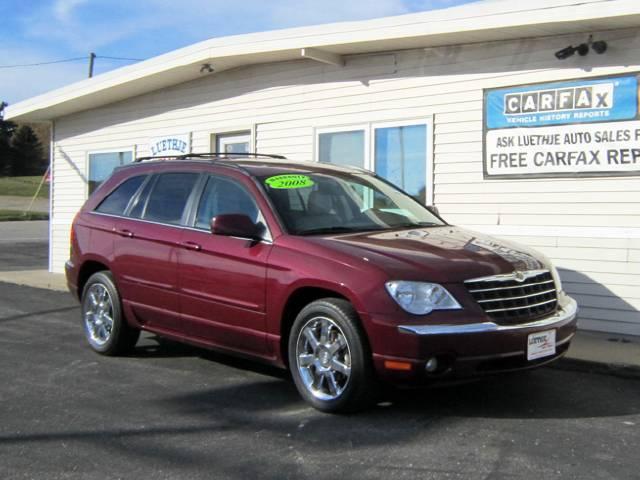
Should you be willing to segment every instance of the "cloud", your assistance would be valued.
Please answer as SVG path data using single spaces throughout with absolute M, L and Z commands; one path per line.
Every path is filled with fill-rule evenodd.
M 73 11 L 78 7 L 84 4 L 88 3 L 88 0 L 57 0 L 53 5 L 52 9 L 56 19 L 62 22 L 68 22 L 71 18 Z

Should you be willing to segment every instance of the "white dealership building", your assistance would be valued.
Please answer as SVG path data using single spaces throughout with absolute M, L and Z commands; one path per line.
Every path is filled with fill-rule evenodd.
M 289 159 L 355 165 L 374 170 L 428 204 L 435 204 L 448 222 L 521 242 L 544 252 L 558 265 L 566 288 L 581 305 L 580 328 L 640 335 L 640 125 L 638 83 L 640 66 L 640 3 L 636 0 L 505 0 L 475 3 L 442 10 L 378 19 L 215 38 L 91 78 L 7 107 L 7 120 L 52 123 L 52 183 L 50 237 L 50 270 L 61 273 L 69 251 L 69 229 L 74 216 L 92 190 L 115 167 L 136 157 L 184 152 L 249 151 L 286 155 Z

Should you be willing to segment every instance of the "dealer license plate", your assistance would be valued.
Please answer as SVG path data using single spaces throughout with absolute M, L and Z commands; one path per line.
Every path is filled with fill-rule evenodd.
M 538 332 L 528 335 L 527 354 L 527 359 L 532 360 L 556 354 L 556 330 L 549 330 L 547 331 Z

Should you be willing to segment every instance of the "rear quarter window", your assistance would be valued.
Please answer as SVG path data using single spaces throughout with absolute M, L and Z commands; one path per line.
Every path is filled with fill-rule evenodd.
M 140 175 L 126 180 L 107 196 L 98 206 L 95 210 L 96 212 L 115 215 L 123 215 L 123 214 L 132 198 L 141 186 L 147 175 Z

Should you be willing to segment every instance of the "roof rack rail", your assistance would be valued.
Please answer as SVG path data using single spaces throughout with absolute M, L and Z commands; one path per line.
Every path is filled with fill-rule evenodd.
M 206 153 L 194 153 L 178 155 L 173 155 L 154 157 L 149 156 L 136 158 L 133 162 L 140 162 L 150 160 L 160 161 L 165 160 L 183 160 L 193 158 L 202 158 L 204 159 L 209 158 L 212 160 L 228 157 L 245 157 L 266 158 L 286 160 L 286 156 L 271 154 L 249 153 L 227 152 L 210 152 Z

